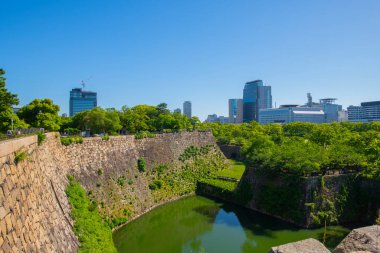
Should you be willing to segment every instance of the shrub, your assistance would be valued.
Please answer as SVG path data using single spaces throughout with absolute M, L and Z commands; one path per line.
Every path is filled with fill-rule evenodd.
M 46 135 L 44 133 L 40 132 L 39 131 L 37 135 L 38 139 L 38 146 L 41 145 L 46 138 Z
M 151 133 L 147 131 L 141 131 L 135 134 L 135 139 L 151 138 L 155 137 L 157 135 L 152 133 Z
M 98 211 L 96 202 L 89 200 L 83 187 L 70 176 L 69 178 L 69 183 L 65 191 L 71 206 L 71 215 L 74 221 L 74 233 L 78 236 L 80 243 L 79 252 L 117 252 L 112 239 L 112 232 L 109 226 L 104 223 Z
M 100 176 L 104 173 L 103 172 L 102 168 L 99 168 L 97 171 L 97 175 Z
M 123 185 L 124 187 L 125 181 L 125 177 L 124 176 L 120 176 L 117 180 L 117 184 L 122 187 Z
M 137 162 L 138 168 L 139 171 L 141 172 L 145 172 L 146 166 L 146 161 L 144 157 L 140 157 Z
M 106 135 L 102 137 L 102 140 L 107 141 L 110 139 L 109 135 Z
M 163 184 L 161 180 L 157 180 L 153 182 L 154 183 L 149 184 L 149 189 L 153 190 L 160 189 L 161 189 L 162 185 Z
M 24 151 L 18 151 L 20 152 L 16 152 L 15 156 L 14 161 L 16 165 L 20 162 L 25 160 L 27 157 L 27 153 Z
M 76 136 L 72 137 L 62 137 L 60 138 L 61 144 L 67 146 L 73 144 L 79 144 L 83 143 L 83 138 L 80 136 Z
M 114 218 L 110 218 L 106 219 L 106 223 L 108 226 L 108 227 L 112 229 L 128 221 L 128 218 L 124 217 L 112 217 Z

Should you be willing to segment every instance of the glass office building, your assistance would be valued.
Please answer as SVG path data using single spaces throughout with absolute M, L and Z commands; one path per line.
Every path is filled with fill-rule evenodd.
M 232 123 L 242 123 L 243 121 L 243 99 L 229 99 L 229 122 Z
M 259 117 L 259 110 L 264 109 L 271 108 L 272 104 L 271 87 L 269 86 L 264 86 L 263 81 L 261 80 L 254 80 L 256 81 L 246 82 L 243 92 L 243 121 L 246 122 L 254 121 L 258 121 Z
M 192 116 L 192 105 L 190 101 L 185 101 L 183 104 L 183 114 L 184 114 L 189 118 L 193 117 Z
M 84 91 L 80 88 L 75 88 L 70 91 L 70 105 L 69 112 L 70 116 L 73 116 L 78 113 L 83 111 L 90 110 L 95 107 L 97 106 L 97 93 L 95 92 L 88 91 Z
M 364 116 L 365 120 L 369 122 L 380 121 L 380 101 L 375 101 L 371 102 L 365 102 L 361 103 L 361 106 L 363 109 Z

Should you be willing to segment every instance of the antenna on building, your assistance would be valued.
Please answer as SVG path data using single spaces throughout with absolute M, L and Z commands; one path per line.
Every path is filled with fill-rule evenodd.
M 84 80 L 81 80 L 81 84 L 83 88 L 84 89 L 87 81 L 91 79 L 92 77 L 91 75 L 90 77 Z
M 307 93 L 307 97 L 308 101 L 307 103 L 308 107 L 312 107 L 312 102 L 313 104 L 312 99 L 311 93 Z

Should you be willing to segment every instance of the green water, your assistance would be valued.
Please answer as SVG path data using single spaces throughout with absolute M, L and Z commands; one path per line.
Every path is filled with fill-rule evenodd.
M 114 233 L 113 238 L 116 246 L 120 252 L 133 253 L 197 253 L 201 252 L 212 253 L 267 253 L 270 247 L 307 238 L 322 238 L 323 229 L 306 230 L 258 213 L 239 207 L 222 203 L 202 197 L 195 196 L 173 202 L 155 209 L 123 227 Z M 348 229 L 340 227 L 331 227 L 329 231 L 328 244 L 333 247 L 348 233 Z

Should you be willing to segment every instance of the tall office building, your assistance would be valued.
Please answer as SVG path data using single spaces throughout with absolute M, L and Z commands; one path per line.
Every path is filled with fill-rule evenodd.
M 347 108 L 348 120 L 350 122 L 366 122 L 364 115 L 364 108 L 361 106 L 355 106 L 351 105 Z
M 229 123 L 243 123 L 243 99 L 229 99 L 228 103 L 229 105 Z
M 334 98 L 326 98 L 324 99 L 320 99 L 320 104 L 322 108 L 322 109 L 325 113 L 326 120 L 325 121 L 326 123 L 337 122 L 339 121 L 339 112 L 343 111 L 342 110 L 342 105 L 339 105 L 334 102 L 338 99 Z
M 88 91 L 84 91 L 80 88 L 75 88 L 70 91 L 70 105 L 69 112 L 70 116 L 73 116 L 78 113 L 83 111 L 90 110 L 95 107 L 97 106 L 97 93 L 95 92 Z
M 380 101 L 373 101 L 371 102 L 363 102 L 362 101 L 361 106 L 363 109 L 364 113 L 364 117 L 368 122 L 379 121 L 380 121 Z
M 259 109 L 265 109 L 272 108 L 272 104 L 271 87 L 269 86 L 264 86 L 263 81 L 261 80 L 254 80 L 256 81 L 246 82 L 243 92 L 243 121 L 246 122 L 254 121 L 258 121 Z
M 192 116 L 192 105 L 190 101 L 185 101 L 183 104 L 183 114 L 184 114 L 189 118 L 193 117 Z
M 179 108 L 175 108 L 177 109 L 174 109 L 173 113 L 181 113 L 181 109 Z

